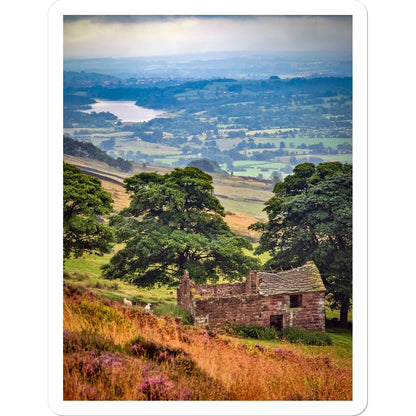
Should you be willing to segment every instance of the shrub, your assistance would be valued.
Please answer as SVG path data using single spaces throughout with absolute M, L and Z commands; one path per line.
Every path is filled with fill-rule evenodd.
M 325 327 L 328 328 L 339 328 L 341 327 L 340 322 L 340 320 L 336 318 L 331 318 L 333 319 L 325 319 Z M 347 329 L 352 329 L 352 322 L 351 323 L 349 320 Z
M 91 303 L 83 300 L 80 305 L 80 309 L 82 313 L 85 317 L 89 319 L 94 318 L 101 322 L 108 322 L 113 321 L 111 322 L 117 323 L 121 322 L 123 318 L 121 313 L 116 310 L 110 306 L 105 305 L 104 302 Z
M 278 331 L 274 328 L 269 328 L 258 325 L 238 325 L 230 323 L 225 327 L 226 332 L 231 335 L 235 335 L 245 337 L 257 339 L 271 340 L 275 340 L 279 335 Z
M 230 323 L 225 326 L 226 333 L 235 336 L 239 336 L 249 338 L 267 340 L 274 340 L 278 339 L 285 340 L 291 343 L 302 343 L 306 345 L 317 345 L 319 346 L 332 345 L 332 338 L 326 333 L 318 331 L 310 331 L 292 327 L 288 327 L 279 332 L 273 327 L 268 328 L 257 325 L 238 325 Z
M 69 272 L 65 271 L 64 272 L 64 279 L 72 279 L 76 281 L 84 281 L 89 279 L 89 275 L 86 273 L 76 271 L 72 273 L 72 276 Z
M 184 387 L 180 390 L 176 387 L 174 383 L 170 380 L 161 375 L 155 375 L 145 379 L 141 382 L 137 388 L 137 390 L 144 395 L 147 400 L 191 400 L 192 396 L 192 391 L 186 387 Z
M 280 339 L 289 341 L 291 343 L 302 343 L 306 345 L 314 345 L 321 346 L 332 345 L 333 342 L 330 336 L 324 332 L 316 331 L 309 331 L 294 327 L 288 327 L 280 331 L 278 338 Z
M 174 388 L 174 383 L 160 375 L 156 375 L 146 379 L 138 386 L 138 390 L 145 395 L 147 400 L 167 400 L 172 399 Z

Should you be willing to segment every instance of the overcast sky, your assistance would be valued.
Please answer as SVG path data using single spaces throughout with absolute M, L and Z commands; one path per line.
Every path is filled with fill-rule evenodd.
M 64 16 L 64 59 L 83 58 L 154 56 L 211 52 L 245 51 L 268 52 L 308 51 L 319 52 L 323 51 L 351 53 L 352 43 L 352 20 L 350 16 L 181 16 Z

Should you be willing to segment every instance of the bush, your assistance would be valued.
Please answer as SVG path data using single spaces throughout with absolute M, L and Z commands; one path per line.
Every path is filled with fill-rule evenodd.
M 167 379 L 160 375 L 156 375 L 149 378 L 144 379 L 144 381 L 138 386 L 138 390 L 144 395 L 147 400 L 169 400 L 174 394 L 174 388 L 175 386 L 173 382 Z
M 69 272 L 65 271 L 64 272 L 64 279 L 72 279 L 76 281 L 84 281 L 89 279 L 89 275 L 86 273 L 84 273 L 76 271 L 71 275 Z
M 274 340 L 278 339 L 287 341 L 291 343 L 302 343 L 306 345 L 317 345 L 319 346 L 332 345 L 332 338 L 326 333 L 318 331 L 310 331 L 292 327 L 288 327 L 278 332 L 275 328 L 271 327 L 270 328 L 257 325 L 238 325 L 230 323 L 225 328 L 226 333 L 233 336 L 239 336 L 249 338 L 267 340 Z
M 340 322 L 340 320 L 336 318 L 331 318 L 333 319 L 327 319 L 325 320 L 325 324 L 326 328 L 339 328 L 341 327 Z M 351 330 L 352 328 L 352 322 L 349 321 L 348 323 L 348 327 L 347 328 Z
M 306 345 L 314 345 L 321 346 L 332 345 L 333 342 L 330 336 L 324 332 L 316 331 L 309 331 L 294 327 L 288 327 L 280 331 L 278 338 L 280 339 L 289 341 L 291 343 L 302 343 Z
M 238 325 L 230 323 L 225 329 L 228 334 L 257 339 L 274 340 L 278 337 L 279 333 L 274 327 L 269 328 L 258 325 Z

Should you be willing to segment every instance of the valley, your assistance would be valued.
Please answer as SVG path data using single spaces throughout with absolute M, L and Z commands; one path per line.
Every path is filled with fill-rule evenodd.
M 63 140 L 63 233 L 56 245 L 62 254 L 49 256 L 55 264 L 50 270 L 51 298 L 59 304 L 59 323 L 51 337 L 58 346 L 58 373 L 59 399 L 68 402 L 87 401 L 92 411 L 95 401 L 200 401 L 206 413 L 206 401 L 240 401 L 255 413 L 273 401 L 333 401 L 329 405 L 353 401 L 352 253 L 353 103 L 352 55 L 352 15 L 309 16 L 215 15 L 67 15 L 63 19 L 63 78 L 57 89 L 63 88 L 63 99 L 59 95 L 59 132 L 49 140 Z
M 78 78 L 71 72 L 70 83 L 64 90 L 64 134 L 76 140 L 90 142 L 114 157 L 120 157 L 133 162 L 170 167 L 184 167 L 193 160 L 207 158 L 215 161 L 229 174 L 272 180 L 278 177 L 282 180 L 298 164 L 307 161 L 315 163 L 338 160 L 352 163 L 352 78 L 304 78 L 282 79 L 276 76 L 261 80 L 217 78 L 188 81 L 174 80 L 167 81 L 143 80 L 139 83 L 109 84 L 95 74 L 90 74 L 91 84 L 85 88 L 86 73 Z M 137 111 L 148 111 L 152 118 L 145 116 L 139 123 L 111 113 L 111 108 L 118 109 L 127 100 L 136 103 Z M 96 112 L 98 103 L 106 102 L 105 111 Z

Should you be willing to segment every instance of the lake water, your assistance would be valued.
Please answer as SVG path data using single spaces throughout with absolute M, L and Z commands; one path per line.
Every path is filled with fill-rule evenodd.
M 135 101 L 119 100 L 121 101 L 105 100 L 101 100 L 95 99 L 96 103 L 90 105 L 93 108 L 86 110 L 81 110 L 86 113 L 97 112 L 95 113 L 104 112 L 109 112 L 115 115 L 123 122 L 143 122 L 148 121 L 160 116 L 166 112 L 160 110 L 156 110 L 144 108 L 139 106 L 135 105 Z

